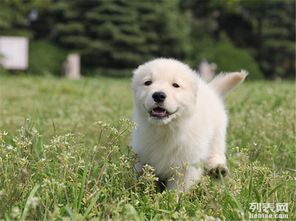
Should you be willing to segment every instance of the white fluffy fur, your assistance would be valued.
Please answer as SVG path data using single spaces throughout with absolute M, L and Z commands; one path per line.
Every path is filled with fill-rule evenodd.
M 225 155 L 226 149 L 225 141 L 226 137 L 227 117 L 224 107 L 222 97 L 229 90 L 242 81 L 246 76 L 246 72 L 237 72 L 230 74 L 217 77 L 209 84 L 202 80 L 197 73 L 192 70 L 186 65 L 176 60 L 172 59 L 160 58 L 148 62 L 138 67 L 134 72 L 132 84 L 134 99 L 134 113 L 133 118 L 137 125 L 132 134 L 132 148 L 139 158 L 136 168 L 139 172 L 144 164 L 148 164 L 154 167 L 156 175 L 162 180 L 165 181 L 168 188 L 180 191 L 186 191 L 196 182 L 201 178 L 203 171 L 203 165 L 210 169 L 216 168 L 221 166 L 226 168 L 226 159 Z M 149 112 L 157 106 L 152 97 L 152 94 L 157 91 L 163 91 L 167 96 L 162 106 L 169 112 L 173 114 L 164 119 L 157 119 L 150 116 Z M 149 80 L 153 81 L 151 85 L 147 86 L 143 83 Z M 176 82 L 180 87 L 176 88 L 171 85 Z

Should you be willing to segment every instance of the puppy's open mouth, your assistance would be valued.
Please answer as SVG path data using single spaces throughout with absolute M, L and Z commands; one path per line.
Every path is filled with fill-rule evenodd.
M 159 107 L 155 107 L 157 108 L 153 108 L 150 112 L 150 116 L 152 117 L 161 118 L 159 119 L 167 117 L 170 115 L 168 111 L 166 109 Z
M 153 117 L 158 119 L 162 119 L 167 118 L 171 115 L 177 112 L 179 110 L 174 111 L 176 112 L 171 113 L 165 109 L 161 107 L 156 107 L 154 108 L 149 112 L 151 117 Z

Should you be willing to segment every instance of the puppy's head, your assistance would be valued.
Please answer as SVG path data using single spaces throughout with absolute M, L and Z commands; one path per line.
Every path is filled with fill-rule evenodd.
M 137 110 L 144 118 L 153 123 L 162 124 L 166 124 L 183 115 L 189 116 L 193 110 L 195 105 L 198 81 L 197 80 L 197 75 L 186 65 L 176 60 L 172 59 L 160 58 L 162 59 L 156 59 L 139 66 L 134 72 L 132 84 L 135 106 Z

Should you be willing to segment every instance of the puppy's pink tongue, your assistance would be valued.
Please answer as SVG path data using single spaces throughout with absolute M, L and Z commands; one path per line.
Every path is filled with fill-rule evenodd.
M 165 117 L 167 114 L 166 110 L 161 108 L 154 108 L 152 111 L 152 115 L 154 116 L 161 117 Z

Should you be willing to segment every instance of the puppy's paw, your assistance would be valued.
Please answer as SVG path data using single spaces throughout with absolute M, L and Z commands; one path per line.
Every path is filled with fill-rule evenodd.
M 228 174 L 230 174 L 228 169 L 226 165 L 218 164 L 216 167 L 209 169 L 209 175 L 215 178 L 220 178 L 220 176 L 225 177 L 230 175 Z

